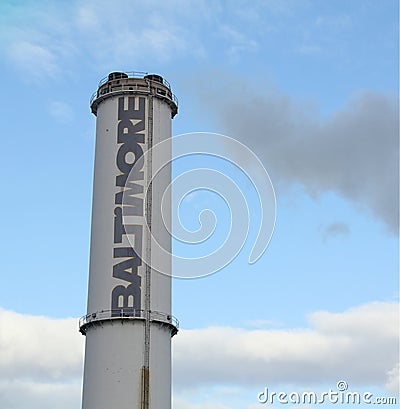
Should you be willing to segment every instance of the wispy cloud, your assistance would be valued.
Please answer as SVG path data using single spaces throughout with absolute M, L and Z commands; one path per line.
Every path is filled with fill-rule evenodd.
M 352 21 L 350 16 L 345 14 L 338 14 L 340 15 L 332 16 L 333 15 L 327 16 L 320 16 L 316 18 L 315 25 L 318 27 L 324 28 L 325 29 L 330 28 L 328 29 L 342 30 L 347 29 L 352 27 Z
M 320 46 L 318 45 L 304 44 L 300 46 L 299 46 L 297 50 L 297 51 L 299 54 L 308 55 L 317 55 L 322 54 L 324 53 L 324 49 Z
M 52 116 L 61 122 L 66 123 L 70 122 L 73 120 L 74 114 L 72 107 L 68 104 L 64 102 L 60 101 L 52 101 L 49 106 L 49 111 Z
M 179 0 L 174 0 L 168 3 L 150 2 L 133 4 L 129 1 L 122 0 L 118 2 L 116 7 L 109 7 L 109 3 L 105 0 L 94 1 L 90 0 L 80 4 L 76 12 L 76 18 L 73 22 L 76 29 L 85 40 L 85 47 L 92 59 L 102 65 L 109 65 L 111 60 L 113 65 L 123 65 L 132 60 L 137 64 L 141 64 L 145 61 L 165 62 L 177 57 L 183 53 L 191 55 L 195 55 L 201 47 L 191 29 L 186 23 L 189 16 L 196 15 L 196 9 L 201 8 L 201 4 L 195 5 L 184 4 Z M 108 13 L 103 13 L 106 8 Z
M 56 75 L 59 69 L 56 56 L 50 49 L 45 46 L 34 43 L 27 40 L 22 40 L 10 44 L 7 51 L 12 61 L 24 74 L 25 78 L 28 82 L 33 80 L 36 81 L 39 79 L 47 77 L 54 78 Z
M 221 36 L 227 41 L 228 45 L 228 54 L 233 57 L 238 57 L 241 53 L 245 53 L 252 52 L 256 51 L 258 47 L 257 41 L 254 39 L 249 37 L 242 32 L 228 25 L 224 24 L 220 27 Z
M 174 8 L 168 5 L 145 3 L 135 4 L 122 0 L 110 7 L 109 2 L 102 0 L 95 1 L 89 0 L 83 3 L 75 1 L 63 4 L 62 9 L 51 3 L 48 8 L 26 5 L 25 9 L 16 7 L 10 19 L 3 19 L 5 29 L 0 34 L 0 45 L 5 51 L 5 56 L 26 76 L 36 80 L 45 77 L 55 77 L 57 73 L 66 71 L 70 66 L 81 62 L 83 57 L 86 62 L 106 67 L 124 65 L 133 60 L 138 64 L 148 60 L 159 62 L 168 61 L 183 52 L 198 54 L 198 42 L 180 14 L 176 16 L 173 12 Z M 190 9 L 183 7 L 188 13 L 193 11 L 194 6 Z M 182 2 L 175 0 L 177 6 Z
M 347 223 L 339 222 L 335 222 L 327 225 L 321 226 L 320 225 L 320 230 L 324 241 L 325 241 L 330 238 L 338 237 L 343 237 L 349 235 L 350 231 L 350 227 Z

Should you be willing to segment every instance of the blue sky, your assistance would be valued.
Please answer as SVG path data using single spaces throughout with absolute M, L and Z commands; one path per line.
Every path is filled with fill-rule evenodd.
M 85 314 L 86 306 L 95 126 L 95 117 L 90 113 L 89 100 L 100 79 L 115 70 L 155 72 L 167 78 L 179 100 L 179 111 L 173 122 L 173 135 L 191 132 L 216 132 L 235 138 L 255 152 L 268 171 L 276 192 L 277 216 L 274 234 L 266 251 L 257 263 L 248 265 L 248 257 L 256 234 L 259 209 L 252 186 L 237 172 L 206 157 L 174 163 L 175 176 L 193 166 L 216 167 L 232 174 L 246 197 L 253 218 L 248 239 L 238 257 L 219 273 L 198 280 L 174 279 L 173 309 L 183 328 L 174 340 L 174 409 L 256 409 L 257 395 L 266 385 L 280 390 L 327 390 L 342 378 L 359 390 L 372 390 L 379 396 L 395 395 L 398 376 L 398 178 L 398 3 L 394 1 L 319 1 L 315 0 L 223 1 L 114 1 L 24 1 L 0 1 L 1 136 L 2 236 L 0 302 L 1 313 L 0 406 L 5 409 L 24 407 L 74 409 L 80 406 L 83 337 L 77 333 L 77 318 Z M 220 224 L 216 240 L 226 232 L 227 207 L 218 197 L 205 191 L 182 203 L 182 219 L 187 227 L 195 228 L 201 207 L 214 208 Z M 175 243 L 176 252 L 193 252 Z

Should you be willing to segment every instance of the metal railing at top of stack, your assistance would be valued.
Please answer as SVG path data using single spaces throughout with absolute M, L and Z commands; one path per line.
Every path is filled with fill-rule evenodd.
M 133 320 L 138 319 L 145 319 L 145 310 L 138 310 L 133 308 L 127 307 L 127 308 L 103 310 L 93 313 L 88 314 L 80 318 L 79 323 L 79 327 L 82 328 L 88 324 L 100 321 L 119 319 L 129 319 Z M 178 329 L 179 327 L 179 322 L 176 317 L 169 314 L 157 311 L 150 311 L 150 320 L 153 321 L 163 322 L 172 325 Z

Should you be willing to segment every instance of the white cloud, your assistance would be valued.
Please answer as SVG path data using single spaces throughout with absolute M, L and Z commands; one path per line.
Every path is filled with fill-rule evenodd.
M 64 381 L 59 383 L 32 381 L 24 379 L 10 381 L 4 380 L 0 380 L 0 405 L 2 409 L 21 409 L 25 408 L 34 409 L 76 409 L 80 408 L 81 394 L 81 380 L 77 379 L 72 381 Z
M 56 382 L 67 379 L 72 379 L 81 375 L 82 368 L 83 338 L 77 331 L 77 319 L 52 319 L 45 317 L 24 315 L 0 309 L 0 351 L 0 379 L 9 381 L 25 379 L 37 382 Z
M 397 364 L 394 368 L 389 371 L 388 372 L 388 378 L 387 382 L 385 386 L 388 391 L 397 395 L 398 397 L 400 394 L 400 365 L 398 362 Z
M 317 312 L 310 315 L 310 329 L 262 330 L 247 330 L 240 328 L 218 327 L 182 331 L 173 339 L 174 351 L 174 409 L 233 409 L 239 408 L 253 409 L 259 386 L 268 384 L 313 385 L 317 388 L 322 383 L 335 383 L 340 379 L 345 379 L 353 389 L 361 385 L 374 385 L 395 393 L 398 380 L 398 304 L 381 302 L 363 305 L 341 313 Z M 0 407 L 7 409 L 22 409 L 28 407 L 34 409 L 70 409 L 80 407 L 84 337 L 77 332 L 77 319 L 53 319 L 45 317 L 25 315 L 0 309 Z M 234 403 L 245 399 L 245 405 L 238 406 Z M 203 394 L 207 387 L 209 392 L 207 396 Z
M 335 382 L 339 379 L 345 379 L 351 384 L 377 384 L 383 386 L 388 380 L 388 372 L 398 363 L 398 315 L 397 304 L 387 303 L 372 303 L 337 314 L 326 312 L 318 312 L 310 315 L 311 329 L 273 330 L 244 330 L 240 328 L 217 327 L 195 330 L 183 330 L 174 340 L 174 360 L 176 387 L 183 388 L 198 385 L 228 383 L 241 385 L 270 382 L 288 382 L 297 383 L 312 382 L 316 384 L 323 382 Z
M 84 337 L 78 332 L 76 319 L 53 319 L 45 317 L 25 315 L 0 309 L 0 407 L 6 409 L 20 409 L 28 407 L 32 409 L 65 409 L 78 408 L 80 404 Z

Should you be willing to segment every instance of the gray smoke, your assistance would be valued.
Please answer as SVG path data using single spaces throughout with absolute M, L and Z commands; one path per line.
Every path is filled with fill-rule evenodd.
M 399 189 L 398 170 L 399 156 L 398 125 L 398 101 L 397 97 L 370 92 L 357 95 L 350 100 L 345 107 L 337 111 L 327 119 L 323 119 L 319 113 L 309 107 L 300 106 L 289 97 L 270 92 L 265 94 L 250 90 L 236 79 L 235 83 L 219 89 L 217 93 L 203 95 L 207 100 L 207 106 L 212 108 L 221 122 L 224 133 L 240 140 L 251 148 L 261 159 L 270 173 L 273 183 L 280 185 L 300 184 L 311 197 L 326 192 L 333 192 L 356 203 L 360 207 L 370 211 L 387 225 L 390 231 L 397 232 L 398 228 Z

